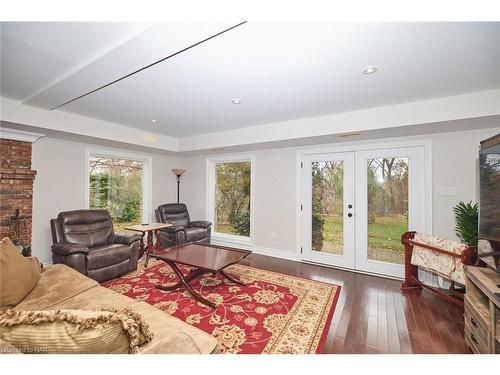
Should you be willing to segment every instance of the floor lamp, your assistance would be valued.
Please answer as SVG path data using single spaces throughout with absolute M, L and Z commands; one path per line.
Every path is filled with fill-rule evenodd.
M 175 168 L 171 171 L 176 175 L 177 183 L 177 203 L 179 203 L 179 199 L 180 183 L 180 178 L 185 171 L 185 169 L 179 169 Z

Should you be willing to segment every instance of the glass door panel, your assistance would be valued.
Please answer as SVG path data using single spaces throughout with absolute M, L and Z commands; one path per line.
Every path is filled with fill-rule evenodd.
M 312 250 L 339 255 L 343 255 L 343 206 L 344 162 L 341 160 L 333 160 L 331 161 L 320 161 L 311 163 L 312 175 L 312 199 L 311 203 L 312 207 Z
M 368 228 L 368 259 L 378 261 L 399 264 L 404 264 L 403 249 L 400 240 L 402 234 L 408 230 L 408 166 L 409 162 L 407 157 L 393 157 L 389 158 L 375 158 L 367 159 L 367 180 L 368 218 L 367 222 Z
M 303 167 L 304 184 L 303 225 L 303 235 L 307 240 L 303 247 L 303 258 L 310 261 L 350 268 L 354 267 L 354 219 L 353 215 L 354 185 L 354 153 L 336 153 L 332 154 L 309 155 L 304 158 Z
M 364 271 L 397 277 L 403 277 L 404 271 L 404 248 L 400 241 L 402 234 L 409 230 L 425 231 L 424 221 L 425 199 L 425 177 L 423 169 L 423 150 L 420 146 L 406 148 L 363 151 L 356 152 L 356 196 L 357 200 L 356 237 L 356 269 Z

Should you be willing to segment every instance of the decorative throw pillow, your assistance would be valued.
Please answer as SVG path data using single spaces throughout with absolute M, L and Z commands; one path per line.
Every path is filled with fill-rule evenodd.
M 34 311 L 15 311 L 11 309 L 0 312 L 0 339 L 8 343 L 23 353 L 71 354 L 103 354 L 138 353 L 140 345 L 150 342 L 152 337 L 149 327 L 137 313 L 128 308 L 121 311 L 58 310 Z
M 40 272 L 40 268 L 33 262 L 22 256 L 10 239 L 6 237 L 0 241 L 0 307 L 13 306 L 17 304 L 27 296 L 36 285 L 41 277 Z
M 38 271 L 40 273 L 42 273 L 44 271 L 43 266 L 43 264 L 38 260 L 39 259 L 33 256 L 29 256 L 31 257 L 25 257 L 25 259 L 26 259 L 32 263 Z

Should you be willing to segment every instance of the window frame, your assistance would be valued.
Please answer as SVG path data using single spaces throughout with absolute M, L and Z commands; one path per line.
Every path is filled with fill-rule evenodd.
M 254 239 L 255 199 L 255 195 L 254 191 L 255 181 L 255 155 L 251 154 L 237 155 L 231 154 L 233 155 L 216 156 L 207 158 L 206 163 L 206 219 L 213 223 L 212 238 L 215 242 L 234 244 L 249 245 L 254 243 Z M 215 192 L 216 174 L 215 170 L 216 164 L 223 163 L 231 163 L 233 162 L 250 162 L 250 236 L 248 237 L 233 234 L 221 233 L 215 231 Z
M 152 192 L 152 157 L 144 154 L 112 149 L 86 147 L 85 166 L 85 208 L 89 209 L 90 180 L 90 171 L 89 165 L 90 157 L 96 156 L 101 157 L 139 161 L 143 163 L 142 176 L 142 208 L 141 223 L 151 222 Z

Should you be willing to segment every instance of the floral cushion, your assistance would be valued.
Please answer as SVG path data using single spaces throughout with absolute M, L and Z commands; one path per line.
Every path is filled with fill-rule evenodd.
M 460 258 L 450 256 L 416 245 L 413 248 L 411 263 L 412 264 L 435 273 L 447 279 L 463 284 L 465 283 L 465 278 L 463 270 L 463 264 Z M 442 239 L 438 237 L 417 233 L 415 233 L 414 242 L 430 245 L 454 253 L 459 254 L 468 247 L 466 244 L 456 242 L 456 241 Z

